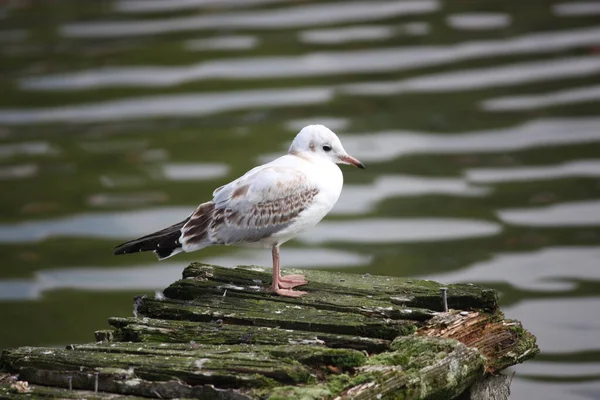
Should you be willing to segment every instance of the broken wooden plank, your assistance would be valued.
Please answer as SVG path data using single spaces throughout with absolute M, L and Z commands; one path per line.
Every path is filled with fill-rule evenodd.
M 321 344 L 333 348 L 346 348 L 358 350 L 364 350 L 369 353 L 385 351 L 389 346 L 390 340 L 348 335 L 316 332 L 310 332 L 269 327 L 226 324 L 222 321 L 216 322 L 197 322 L 154 319 L 145 317 L 146 318 L 110 318 L 109 323 L 116 328 L 108 334 L 104 331 L 97 335 L 97 341 L 114 341 L 116 337 L 121 341 L 175 343 L 193 342 L 207 344 L 247 344 L 270 345 Z
M 410 315 L 403 313 L 401 307 L 391 307 L 399 311 L 397 318 L 421 320 L 431 317 L 431 311 L 443 311 L 440 293 L 442 287 L 447 288 L 448 306 L 455 309 L 480 309 L 487 312 L 495 312 L 498 308 L 498 297 L 494 290 L 467 284 L 444 285 L 428 280 L 414 280 L 397 277 L 378 276 L 367 274 L 363 275 L 313 270 L 286 269 L 286 273 L 305 275 L 309 283 L 302 286 L 303 291 L 308 291 L 312 295 L 297 299 L 280 297 L 278 301 L 296 304 L 307 304 L 319 309 L 327 309 L 344 312 L 368 313 L 372 309 L 376 314 L 378 309 L 393 306 L 410 307 L 413 311 Z M 267 268 L 254 266 L 231 269 L 218 267 L 201 263 L 193 263 L 183 271 L 183 279 L 174 283 L 164 291 L 166 296 L 173 299 L 190 300 L 204 296 L 223 294 L 226 290 L 228 295 L 251 299 L 262 298 L 268 294 L 271 280 L 271 272 Z M 357 307 L 357 297 L 361 300 L 361 305 L 365 308 Z M 421 308 L 428 309 L 421 315 Z

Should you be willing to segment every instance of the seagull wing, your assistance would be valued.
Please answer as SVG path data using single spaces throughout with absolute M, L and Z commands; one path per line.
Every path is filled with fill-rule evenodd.
M 181 230 L 182 234 L 180 240 L 186 250 L 207 241 L 211 244 L 232 244 L 244 242 L 257 242 L 291 225 L 302 211 L 306 210 L 312 203 L 319 190 L 310 183 L 306 175 L 299 170 L 291 167 L 277 166 L 266 166 L 256 168 L 234 181 L 215 190 L 213 201 L 199 206 Z

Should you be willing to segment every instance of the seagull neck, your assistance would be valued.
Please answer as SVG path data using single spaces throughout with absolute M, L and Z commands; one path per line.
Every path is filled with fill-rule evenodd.
M 291 150 L 287 153 L 292 156 L 298 157 L 306 161 L 312 162 L 313 160 L 314 159 L 310 157 L 310 155 L 305 152 L 301 152 L 296 150 Z

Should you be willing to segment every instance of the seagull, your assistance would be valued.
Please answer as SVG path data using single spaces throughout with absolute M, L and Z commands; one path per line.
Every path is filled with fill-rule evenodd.
M 328 214 L 339 198 L 343 184 L 343 175 L 337 164 L 349 164 L 364 169 L 363 163 L 347 154 L 336 134 L 323 125 L 310 125 L 303 128 L 295 137 L 287 154 L 266 164 L 255 167 L 240 177 L 214 191 L 212 200 L 201 204 L 185 220 L 161 230 L 115 246 L 114 255 L 153 251 L 161 261 L 181 252 L 190 252 L 214 245 L 229 245 L 271 248 L 273 265 L 271 290 L 279 296 L 299 297 L 307 293 L 292 288 L 308 283 L 303 275 L 293 275 L 281 276 L 279 247 L 315 225 Z

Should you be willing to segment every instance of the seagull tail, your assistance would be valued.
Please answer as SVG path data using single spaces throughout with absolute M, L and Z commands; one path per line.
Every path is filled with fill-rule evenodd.
M 179 240 L 183 226 L 189 221 L 189 216 L 187 219 L 164 229 L 142 237 L 117 245 L 114 249 L 114 255 L 128 254 L 133 253 L 149 251 L 154 251 L 158 258 L 161 260 L 168 258 L 183 251 L 182 246 Z

